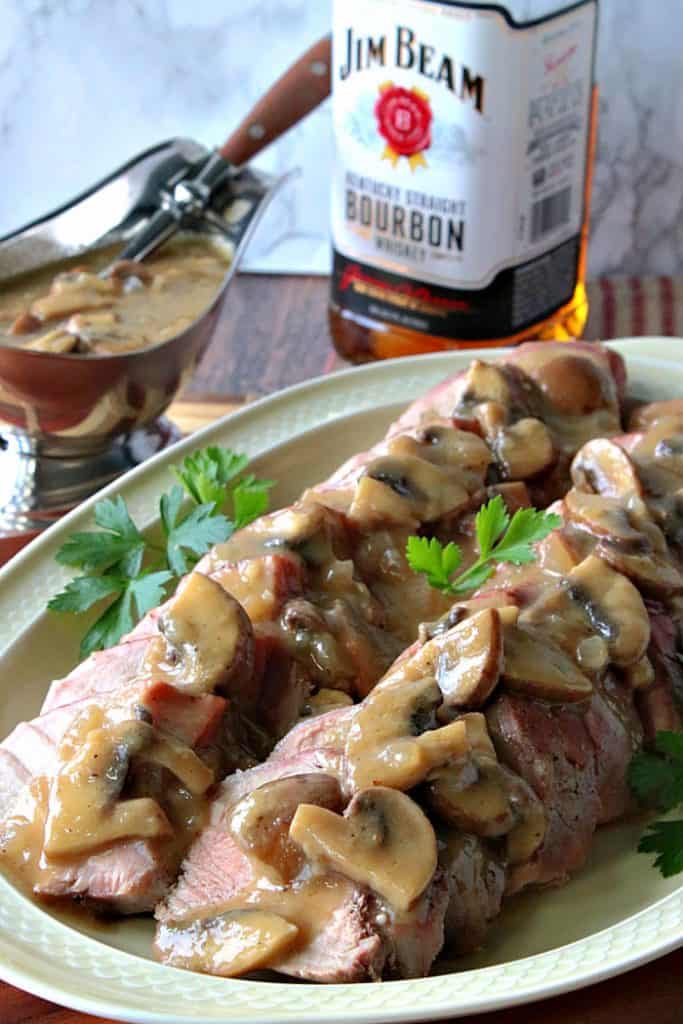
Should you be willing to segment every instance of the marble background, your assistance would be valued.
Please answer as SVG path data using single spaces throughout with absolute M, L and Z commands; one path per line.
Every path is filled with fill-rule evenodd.
M 296 55 L 328 30 L 332 0 L 0 0 L 0 235 L 75 194 L 149 143 L 174 135 L 188 134 L 209 145 L 221 142 L 255 100 Z M 601 0 L 598 76 L 601 86 L 601 119 L 594 189 L 590 273 L 618 274 L 683 272 L 683 67 L 678 32 L 683 31 L 683 2 L 676 0 Z M 299 165 L 303 173 L 277 200 L 249 250 L 249 270 L 325 272 L 328 266 L 327 195 L 331 149 L 329 110 L 324 106 L 262 157 L 259 164 L 275 173 Z

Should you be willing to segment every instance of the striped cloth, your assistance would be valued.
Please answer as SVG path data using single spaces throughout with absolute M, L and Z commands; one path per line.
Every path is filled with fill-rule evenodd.
M 602 278 L 587 282 L 587 290 L 589 298 L 589 315 L 584 337 L 590 340 L 649 335 L 654 336 L 678 336 L 683 330 L 683 277 L 625 277 L 621 278 Z

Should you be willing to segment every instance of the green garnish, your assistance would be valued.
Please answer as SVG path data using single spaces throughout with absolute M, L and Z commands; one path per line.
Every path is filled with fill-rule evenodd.
M 57 562 L 81 570 L 83 574 L 70 581 L 63 590 L 49 601 L 48 608 L 53 611 L 80 614 L 109 598 L 108 604 L 83 638 L 80 648 L 81 657 L 115 644 L 148 611 L 161 603 L 178 580 L 215 544 L 227 540 L 235 530 L 246 525 L 267 510 L 269 489 L 274 482 L 243 473 L 248 464 L 248 456 L 215 446 L 195 452 L 173 471 L 183 486 L 176 485 L 160 497 L 159 505 L 163 545 L 150 543 L 137 528 L 122 497 L 102 500 L 95 505 L 95 521 L 100 530 L 74 533 L 56 554 Z M 191 509 L 183 511 L 187 496 L 191 504 Z M 225 513 L 225 506 L 231 506 L 230 518 Z
M 518 565 L 533 562 L 537 557 L 532 545 L 563 524 L 560 516 L 531 508 L 519 509 L 510 517 L 502 497 L 498 495 L 478 510 L 475 525 L 479 556 L 473 565 L 454 579 L 453 575 L 462 563 L 462 551 L 453 541 L 443 545 L 435 538 L 412 536 L 408 538 L 406 554 L 411 569 L 426 576 L 430 585 L 456 597 L 479 587 L 493 575 L 497 564 L 506 562 Z
M 630 763 L 628 779 L 633 792 L 643 804 L 653 806 L 665 813 L 683 804 L 683 734 L 667 731 L 659 731 L 656 735 L 653 751 L 642 751 L 636 754 Z M 683 871 L 683 818 L 669 821 L 658 820 L 649 825 L 638 845 L 639 852 L 656 854 L 654 864 L 665 878 Z

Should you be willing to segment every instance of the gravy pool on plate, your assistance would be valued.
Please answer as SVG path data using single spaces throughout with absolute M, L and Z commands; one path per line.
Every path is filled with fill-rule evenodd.
M 50 265 L 32 273 L 18 276 L 0 286 L 0 344 L 19 346 L 42 352 L 80 354 L 117 354 L 138 350 L 173 337 L 191 325 L 211 302 L 221 287 L 230 259 L 226 248 L 206 237 L 181 235 L 166 244 L 142 264 L 125 261 L 114 262 L 108 277 L 100 277 L 99 272 L 115 260 L 115 250 L 109 249 L 87 253 L 71 261 Z

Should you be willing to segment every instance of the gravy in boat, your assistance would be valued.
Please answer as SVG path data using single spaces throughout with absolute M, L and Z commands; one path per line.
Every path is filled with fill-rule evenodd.
M 219 290 L 230 262 L 229 252 L 218 243 L 204 236 L 181 235 L 168 242 L 142 264 L 131 261 L 114 262 L 109 276 L 101 277 L 99 272 L 115 260 L 116 252 L 110 248 L 85 254 L 68 262 L 50 265 L 35 272 L 19 276 L 0 286 L 0 344 L 13 345 L 47 353 L 92 354 L 118 354 L 138 350 L 173 337 L 190 326 L 210 304 Z

